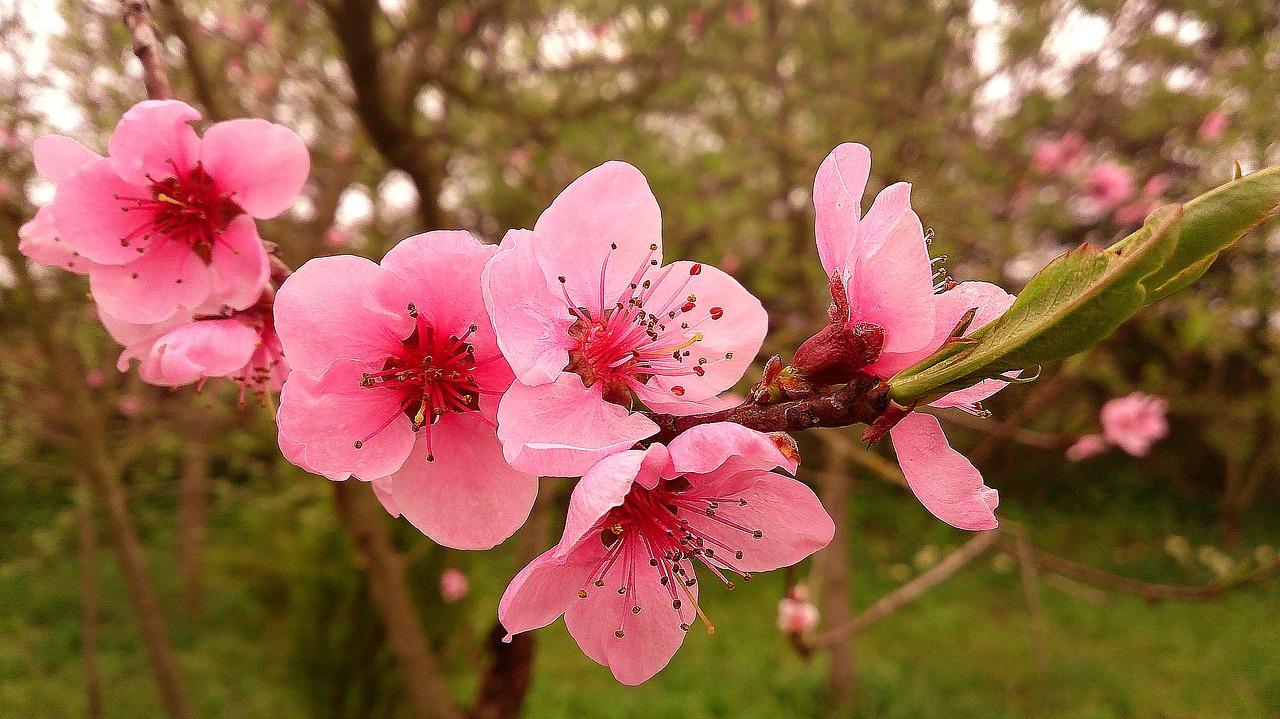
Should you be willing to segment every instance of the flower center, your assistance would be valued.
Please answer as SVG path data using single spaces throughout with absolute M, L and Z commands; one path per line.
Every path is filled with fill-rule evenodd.
M 474 374 L 478 368 L 497 359 L 500 355 L 477 361 L 474 345 L 467 341 L 478 328 L 473 322 L 463 335 L 442 335 L 409 303 L 408 311 L 417 324 L 398 352 L 387 357 L 381 370 L 363 373 L 360 384 L 363 388 L 400 393 L 400 412 L 411 419 L 414 433 L 426 429 L 428 461 L 433 461 L 430 426 L 449 413 L 478 412 L 480 394 L 498 394 L 481 389 Z M 376 430 L 354 444 L 357 449 L 392 423 L 398 415 L 392 415 Z M 481 415 L 477 415 L 488 424 L 492 424 Z
M 610 302 L 606 295 L 605 283 L 609 259 L 618 246 L 612 243 L 600 273 L 600 294 L 594 308 L 583 306 L 570 296 L 565 276 L 558 277 L 568 312 L 576 319 L 567 332 L 577 345 L 569 351 L 569 362 L 565 369 L 581 376 L 586 387 L 602 382 L 604 400 L 625 406 L 631 405 L 633 384 L 645 385 L 653 377 L 703 376 L 709 363 L 732 359 L 732 352 L 713 360 L 698 352 L 698 344 L 705 340 L 703 329 L 725 315 L 724 307 L 703 307 L 695 294 L 684 294 L 689 282 L 703 270 L 700 264 L 693 264 L 687 272 L 673 278 L 673 265 L 658 271 L 657 244 L 650 245 L 649 253 L 621 294 Z M 678 398 L 686 393 L 683 385 L 671 385 L 670 392 Z
M 735 512 L 747 506 L 749 500 L 739 497 L 707 497 L 688 493 L 688 479 L 663 480 L 652 490 L 634 484 L 623 504 L 610 510 L 593 528 L 608 551 L 590 576 L 591 589 L 585 586 L 578 591 L 579 598 L 585 599 L 591 591 L 606 588 L 606 579 L 616 565 L 620 566 L 622 581 L 615 591 L 624 597 L 624 610 L 615 637 L 624 637 L 627 615 L 639 615 L 642 610 L 637 589 L 637 581 L 656 581 L 666 590 L 682 630 L 690 629 L 678 613 L 688 600 L 711 634 L 715 628 L 698 605 L 690 590 L 696 583 L 694 560 L 709 570 L 731 590 L 735 585 L 728 575 L 737 575 L 747 582 L 753 575 L 740 569 L 737 563 L 743 558 L 749 542 L 763 539 L 763 532 L 733 520 Z
M 158 233 L 168 240 L 188 245 L 193 253 L 207 265 L 211 263 L 213 247 L 231 220 L 245 211 L 232 200 L 233 192 L 220 192 L 199 161 L 193 170 L 157 180 L 149 174 L 145 175 L 151 184 L 151 197 L 130 197 L 115 195 L 115 199 L 128 203 L 120 209 L 125 212 L 152 212 L 151 221 L 130 235 L 121 238 L 121 245 L 127 247 L 136 244 L 140 254 L 145 252 L 154 234 Z

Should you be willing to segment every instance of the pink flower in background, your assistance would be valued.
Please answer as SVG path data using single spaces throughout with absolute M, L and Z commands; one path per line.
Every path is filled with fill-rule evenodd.
M 1114 215 L 1115 222 L 1122 225 L 1142 223 L 1150 213 L 1159 206 L 1162 197 L 1169 187 L 1170 183 L 1168 176 L 1163 173 L 1157 173 L 1149 178 L 1144 185 L 1141 195 L 1135 200 L 1116 209 Z
M 127 418 L 133 418 L 141 414 L 144 408 L 144 403 L 142 399 L 135 395 L 125 395 L 120 398 L 117 403 L 117 409 L 121 415 Z
M 874 329 L 883 335 L 882 351 L 863 371 L 885 379 L 927 357 L 947 342 L 968 312 L 975 312 L 967 330 L 972 331 L 999 317 L 1016 299 L 995 285 L 982 282 L 955 283 L 944 279 L 935 287 L 933 264 L 929 257 L 921 223 L 910 205 L 910 184 L 897 182 L 881 191 L 864 218 L 859 203 L 869 176 L 871 160 L 868 148 L 848 142 L 835 148 L 818 170 L 814 190 L 818 250 L 823 266 L 847 296 L 847 328 L 864 336 Z M 996 528 L 997 492 L 985 486 L 980 473 L 967 459 L 950 447 L 935 416 L 892 405 L 881 422 L 869 427 L 864 437 L 874 441 L 888 431 L 909 487 L 926 508 L 941 520 L 961 529 L 975 530 Z M 979 402 L 1005 387 L 1005 382 L 986 380 L 929 403 L 934 407 L 952 407 L 979 412 Z
M 1205 142 L 1214 143 L 1220 141 L 1224 136 L 1231 123 L 1230 116 L 1221 109 L 1214 109 L 1205 116 L 1197 131 L 1198 138 Z
M 106 382 L 106 375 L 102 370 L 95 368 L 86 372 L 85 381 L 86 386 L 92 389 L 98 389 L 104 386 Z
M 61 240 L 96 266 L 89 271 L 93 297 L 107 314 L 128 322 L 151 324 L 182 312 L 218 313 L 220 308 L 243 309 L 257 302 L 268 279 L 268 259 L 252 218 L 272 218 L 287 209 L 298 195 L 310 169 L 306 147 L 292 130 L 260 120 L 243 119 L 213 124 L 201 139 L 189 124 L 201 118 L 192 107 L 177 101 L 143 101 L 125 113 L 108 142 L 109 156 L 101 159 L 70 139 L 51 135 L 36 141 L 36 166 L 59 183 L 51 211 Z
M 469 580 L 463 572 L 455 568 L 447 568 L 442 573 L 440 579 L 440 589 L 443 600 L 448 603 L 453 603 L 464 599 L 469 594 Z
M 751 3 L 745 2 L 736 5 L 728 10 L 728 18 L 733 25 L 740 27 L 753 23 L 759 18 L 759 10 Z
M 284 282 L 275 299 L 276 328 L 292 369 L 283 390 L 277 418 L 282 452 L 298 466 L 337 481 L 353 476 L 373 481 L 384 503 L 440 544 L 461 549 L 486 549 L 498 544 L 524 523 L 537 491 L 537 478 L 507 465 L 494 430 L 498 397 L 512 384 L 512 373 L 498 346 L 480 293 L 482 268 L 499 248 L 481 244 L 465 231 L 436 231 L 406 239 L 388 252 L 380 265 L 355 256 L 337 256 L 310 260 Z
M 334 248 L 343 248 L 350 244 L 351 236 L 347 230 L 337 225 L 333 225 L 326 229 L 324 233 L 324 241 L 327 246 Z
M 684 260 L 662 267 L 660 210 L 641 172 L 628 164 L 612 161 L 590 171 L 566 188 L 530 230 L 511 230 L 485 271 L 484 294 L 501 349 L 517 378 L 498 406 L 499 434 L 507 460 L 518 469 L 543 475 L 578 476 L 599 460 L 656 433 L 657 425 L 634 411 L 634 397 L 653 411 L 690 414 L 722 406 L 715 398 L 739 380 L 760 347 L 767 328 L 767 316 L 761 304 L 734 279 L 716 268 Z
M 1085 196 L 1101 211 L 1109 212 L 1133 196 L 1135 190 L 1133 174 L 1127 169 L 1113 162 L 1103 162 L 1093 167 L 1086 176 L 1082 189 Z
M 1166 416 L 1168 403 L 1164 398 L 1135 392 L 1109 401 L 1101 408 L 1100 417 L 1105 438 L 1131 455 L 1141 457 L 1147 455 L 1155 442 L 1167 435 L 1169 428 Z
M 1111 445 L 1102 434 L 1087 434 L 1082 436 L 1070 447 L 1066 451 L 1066 456 L 1070 461 L 1079 462 L 1095 457 L 1107 451 Z
M 796 467 L 767 436 L 733 423 L 699 425 L 663 445 L 611 454 L 589 470 L 573 489 L 561 542 L 526 566 L 510 584 L 499 603 L 499 621 L 512 634 L 544 627 L 563 614 L 570 633 L 587 656 L 610 669 L 618 681 L 632 686 L 646 681 L 667 664 L 698 617 L 713 629 L 699 605 L 695 563 L 732 588 L 730 577 L 792 565 L 830 543 L 835 526 L 812 491 L 802 483 L 771 471 L 779 466 L 793 473 Z
M 789 588 L 787 595 L 779 601 L 778 606 L 777 625 L 779 630 L 787 634 L 799 636 L 811 631 L 815 628 L 820 619 L 820 613 L 817 607 L 811 602 L 809 588 L 802 583 Z
M 1058 139 L 1040 142 L 1034 149 L 1032 159 L 1032 167 L 1035 172 L 1042 174 L 1054 173 L 1065 176 L 1072 175 L 1079 168 L 1085 145 L 1084 139 L 1076 132 L 1068 132 Z

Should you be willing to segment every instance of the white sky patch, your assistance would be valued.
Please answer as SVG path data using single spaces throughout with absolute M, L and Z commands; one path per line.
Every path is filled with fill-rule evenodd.
M 376 194 L 384 215 L 396 219 L 409 215 L 417 209 L 419 201 L 419 197 L 415 186 L 407 173 L 399 170 L 393 170 L 388 172 L 378 187 Z
M 368 189 L 363 185 L 357 183 L 350 186 L 341 192 L 334 216 L 334 224 L 342 227 L 353 228 L 366 224 L 373 216 L 373 202 Z

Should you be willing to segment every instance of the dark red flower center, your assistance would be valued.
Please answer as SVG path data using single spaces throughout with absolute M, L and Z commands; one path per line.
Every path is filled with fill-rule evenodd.
M 211 263 L 213 248 L 231 220 L 245 211 L 231 199 L 235 193 L 220 191 L 200 162 L 191 170 L 160 179 L 147 175 L 151 192 L 151 197 L 130 197 L 115 195 L 116 200 L 126 203 L 120 208 L 125 212 L 152 212 L 152 218 L 144 227 L 121 239 L 122 246 L 135 246 L 140 254 L 145 252 L 157 235 L 169 241 L 183 243 L 207 265 Z M 168 164 L 177 167 L 170 159 Z

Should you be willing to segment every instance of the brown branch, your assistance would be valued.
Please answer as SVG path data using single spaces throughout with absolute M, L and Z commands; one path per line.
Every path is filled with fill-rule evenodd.
M 123 22 L 129 30 L 131 36 L 133 52 L 142 64 L 144 82 L 149 98 L 154 100 L 169 99 L 174 97 L 160 54 L 160 45 L 155 27 L 150 16 L 151 10 L 150 0 L 122 0 L 123 12 Z
M 848 550 L 849 524 L 849 491 L 846 459 L 850 453 L 858 451 L 855 447 L 838 443 L 827 443 L 826 465 L 817 477 L 818 493 L 823 504 L 834 521 L 835 531 L 831 543 L 815 556 L 815 569 L 819 574 L 821 585 L 822 609 L 829 621 L 838 625 L 849 621 L 851 584 Z M 847 710 L 852 708 L 857 687 L 857 665 L 852 638 L 837 638 L 829 643 L 828 686 L 831 700 L 837 708 Z
M 209 482 L 206 445 L 208 441 L 207 425 L 197 422 L 190 430 L 183 449 L 182 470 L 178 479 L 177 538 L 177 550 L 182 601 L 188 614 L 194 617 L 200 613 L 203 598 L 202 575 L 202 558 L 209 518 Z
M 949 578 L 993 545 L 998 538 L 999 530 L 992 530 L 981 533 L 955 552 L 949 555 L 935 566 L 883 597 L 851 621 L 828 630 L 815 638 L 811 643 L 814 647 L 826 646 L 840 640 L 843 635 L 850 634 L 855 635 L 864 631 L 876 622 L 919 598 L 929 590 Z
M 182 42 L 188 72 L 194 93 L 212 120 L 217 121 L 227 120 L 242 114 L 239 104 L 218 80 L 209 68 L 221 65 L 207 53 L 208 48 L 202 41 L 193 23 L 177 0 L 157 0 L 162 9 L 167 28 Z
M 461 719 L 462 715 L 451 698 L 448 687 L 439 673 L 405 577 L 403 559 L 393 545 L 390 533 L 382 519 L 383 509 L 378 506 L 370 488 L 360 481 L 350 480 L 332 483 L 338 513 L 353 541 L 370 583 L 370 594 L 382 618 L 415 715 L 420 718 Z
M 733 422 L 761 432 L 795 432 L 818 427 L 842 427 L 860 423 L 871 424 L 882 414 L 888 403 L 887 385 L 868 375 L 860 375 L 852 381 L 829 392 L 798 400 L 768 404 L 745 403 L 735 407 L 704 414 L 681 416 L 649 412 L 648 417 L 658 425 L 659 431 L 651 441 L 666 443 L 679 434 L 697 425 L 719 422 Z

